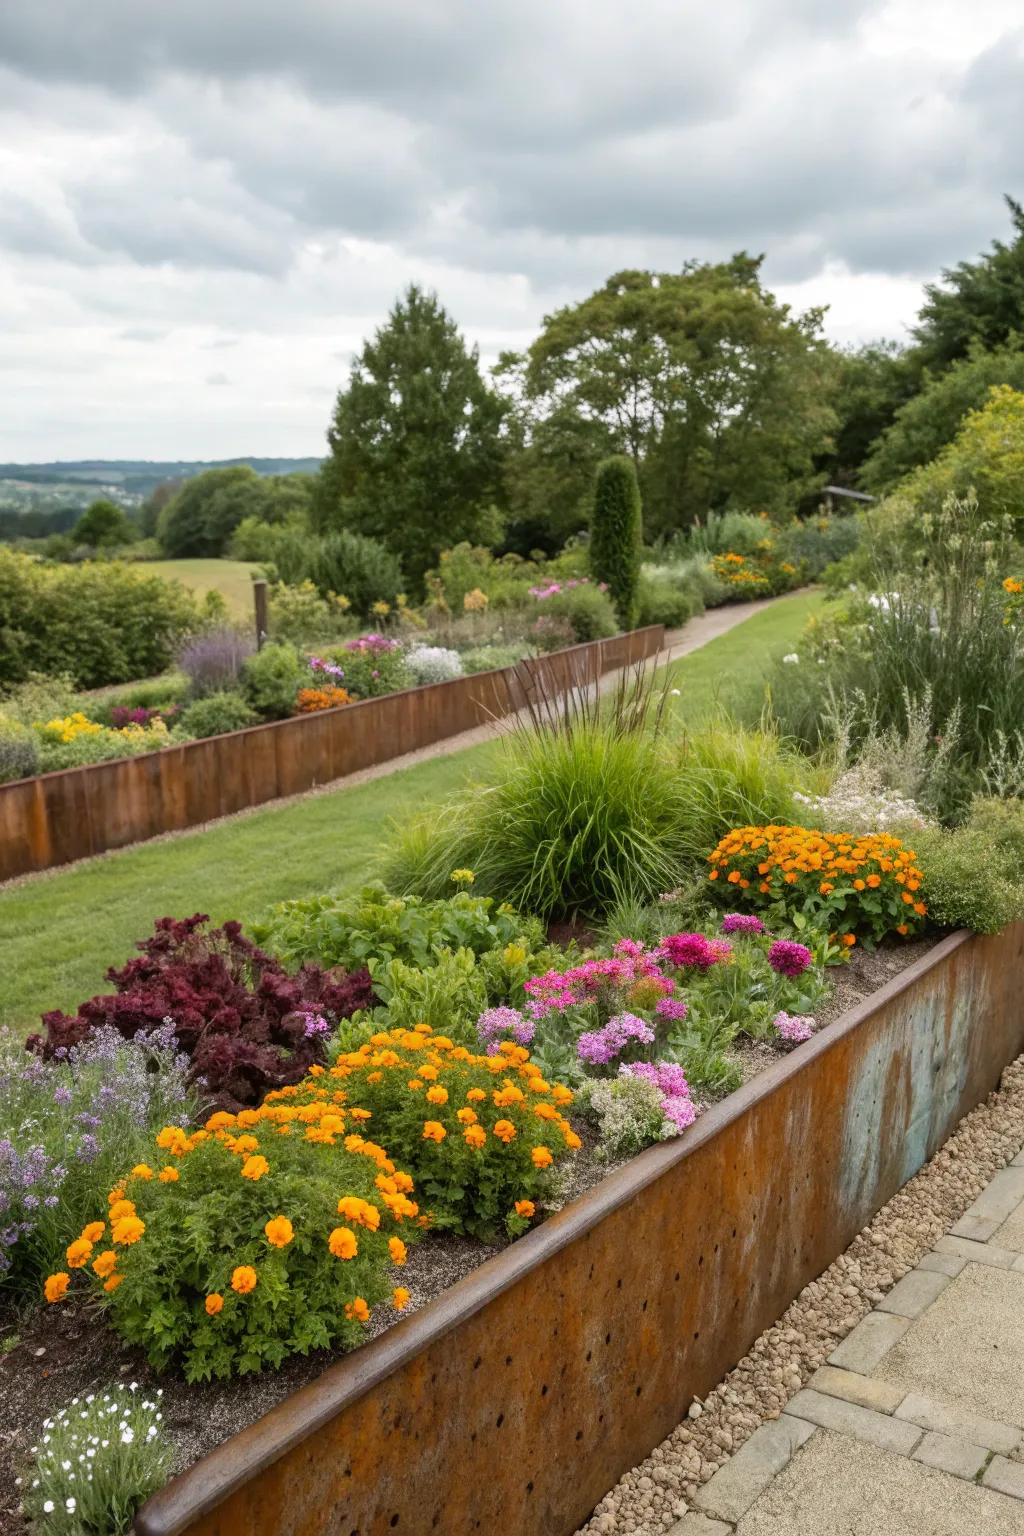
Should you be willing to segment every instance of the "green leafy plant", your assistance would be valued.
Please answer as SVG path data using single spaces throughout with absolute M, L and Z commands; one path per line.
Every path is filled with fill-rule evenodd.
M 418 1214 L 407 1175 L 398 1176 L 384 1149 L 358 1135 L 361 1118 L 333 1101 L 330 1078 L 310 1078 L 306 1092 L 272 1093 L 260 1109 L 212 1116 L 203 1131 L 187 1135 L 181 1127 L 167 1126 L 156 1136 L 151 1163 L 137 1164 L 110 1193 L 110 1203 L 67 1249 L 67 1269 L 48 1278 L 45 1295 L 55 1305 L 68 1294 L 72 1271 L 82 1273 L 105 1302 L 112 1325 L 124 1339 L 143 1348 L 157 1370 L 179 1361 L 189 1382 L 277 1367 L 291 1354 L 358 1343 L 372 1306 L 390 1294 L 389 1262 L 405 1262 L 399 1227 Z
M 258 722 L 259 715 L 239 692 L 218 692 L 196 700 L 183 711 L 178 720 L 177 727 L 182 735 L 189 738 L 206 738 L 244 728 Z
M 606 585 L 614 603 L 622 629 L 631 629 L 635 623 L 642 537 L 642 518 L 640 494 L 634 460 L 621 454 L 607 459 L 598 467 L 595 484 L 589 553 L 591 570 L 596 581 Z
M 950 830 L 932 828 L 914 834 L 924 874 L 922 894 L 927 904 L 930 920 L 943 928 L 967 928 L 985 934 L 997 933 L 1010 923 L 1024 919 L 1024 884 L 1019 876 L 1020 865 L 1013 860 L 989 816 L 982 816 L 978 824 Z
M 242 669 L 241 681 L 244 695 L 254 710 L 267 719 L 285 718 L 293 712 L 297 692 L 308 680 L 308 672 L 296 648 L 286 642 L 271 642 L 246 660 Z

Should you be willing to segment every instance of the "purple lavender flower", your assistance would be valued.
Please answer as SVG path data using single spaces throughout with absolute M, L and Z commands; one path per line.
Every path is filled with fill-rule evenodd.
M 768 951 L 768 961 L 772 968 L 779 974 L 792 978 L 799 976 L 811 966 L 813 959 L 812 951 L 805 946 L 796 942 L 787 940 L 775 940 Z
M 752 914 L 730 913 L 724 916 L 721 925 L 722 934 L 763 934 L 766 930 L 766 926 L 760 918 Z
M 811 1037 L 816 1026 L 815 1018 L 807 1016 L 790 1015 L 783 1010 L 773 1018 L 773 1026 L 782 1040 L 794 1044 L 803 1042 Z
M 70 1105 L 72 1101 L 72 1094 L 70 1089 L 65 1085 L 61 1084 L 54 1090 L 53 1099 L 55 1103 L 62 1107 L 66 1107 Z

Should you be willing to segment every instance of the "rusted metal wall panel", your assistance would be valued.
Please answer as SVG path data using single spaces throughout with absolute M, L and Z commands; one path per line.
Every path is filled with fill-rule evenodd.
M 702 1117 L 682 1140 L 652 1148 L 419 1312 L 335 1365 L 152 1498 L 137 1518 L 137 1536 L 421 1536 L 503 1531 L 520 1536 L 569 1536 L 623 1471 L 636 1464 L 681 1420 L 694 1395 L 703 1396 L 949 1135 L 961 1117 L 995 1087 L 1003 1067 L 1024 1049 L 1024 924 L 992 939 L 956 934 L 862 1005 Z
M 0 786 L 0 881 L 62 864 L 195 825 L 310 788 L 445 739 L 509 712 L 522 702 L 515 685 L 515 667 L 401 692 L 311 716 L 294 718 L 137 757 L 59 772 Z M 537 659 L 531 666 L 548 687 L 578 684 L 583 676 L 644 660 L 662 649 L 664 626 L 651 626 L 605 642 L 595 642 Z

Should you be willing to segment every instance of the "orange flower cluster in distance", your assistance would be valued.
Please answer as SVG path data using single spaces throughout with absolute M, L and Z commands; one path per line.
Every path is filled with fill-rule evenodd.
M 295 707 L 298 714 L 317 712 L 353 703 L 353 697 L 346 689 L 331 685 L 327 685 L 317 688 L 304 688 L 299 690 L 296 697 Z
M 920 894 L 924 874 L 916 863 L 916 855 L 898 839 L 886 833 L 862 835 L 821 832 L 796 826 L 773 825 L 736 828 L 725 836 L 710 855 L 710 881 L 719 883 L 724 899 L 757 910 L 776 910 L 784 916 L 799 912 L 824 931 L 832 933 L 849 946 L 860 935 L 875 943 L 892 930 L 904 936 L 922 928 L 928 909 Z

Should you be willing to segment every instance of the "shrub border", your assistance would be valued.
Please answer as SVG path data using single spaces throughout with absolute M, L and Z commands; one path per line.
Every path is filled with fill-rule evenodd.
M 417 1312 L 346 1358 L 219 1447 L 149 1500 L 137 1517 L 136 1536 L 295 1536 L 514 1530 L 518 1536 L 570 1536 L 616 1479 L 676 1427 L 694 1396 L 703 1396 L 950 1135 L 958 1121 L 995 1087 L 1004 1067 L 1024 1049 L 1024 1016 L 1018 1004 L 1024 961 L 1024 923 L 988 938 L 958 931 L 821 1033 L 706 1113 L 681 1139 L 651 1148 Z
M 264 724 L 131 757 L 48 773 L 0 786 L 0 881 L 61 865 L 220 818 L 248 808 L 300 793 L 461 733 L 518 709 L 530 690 L 564 691 L 615 668 L 627 667 L 655 655 L 662 648 L 665 626 L 655 625 L 524 661 L 514 666 L 404 690 L 330 710 Z

